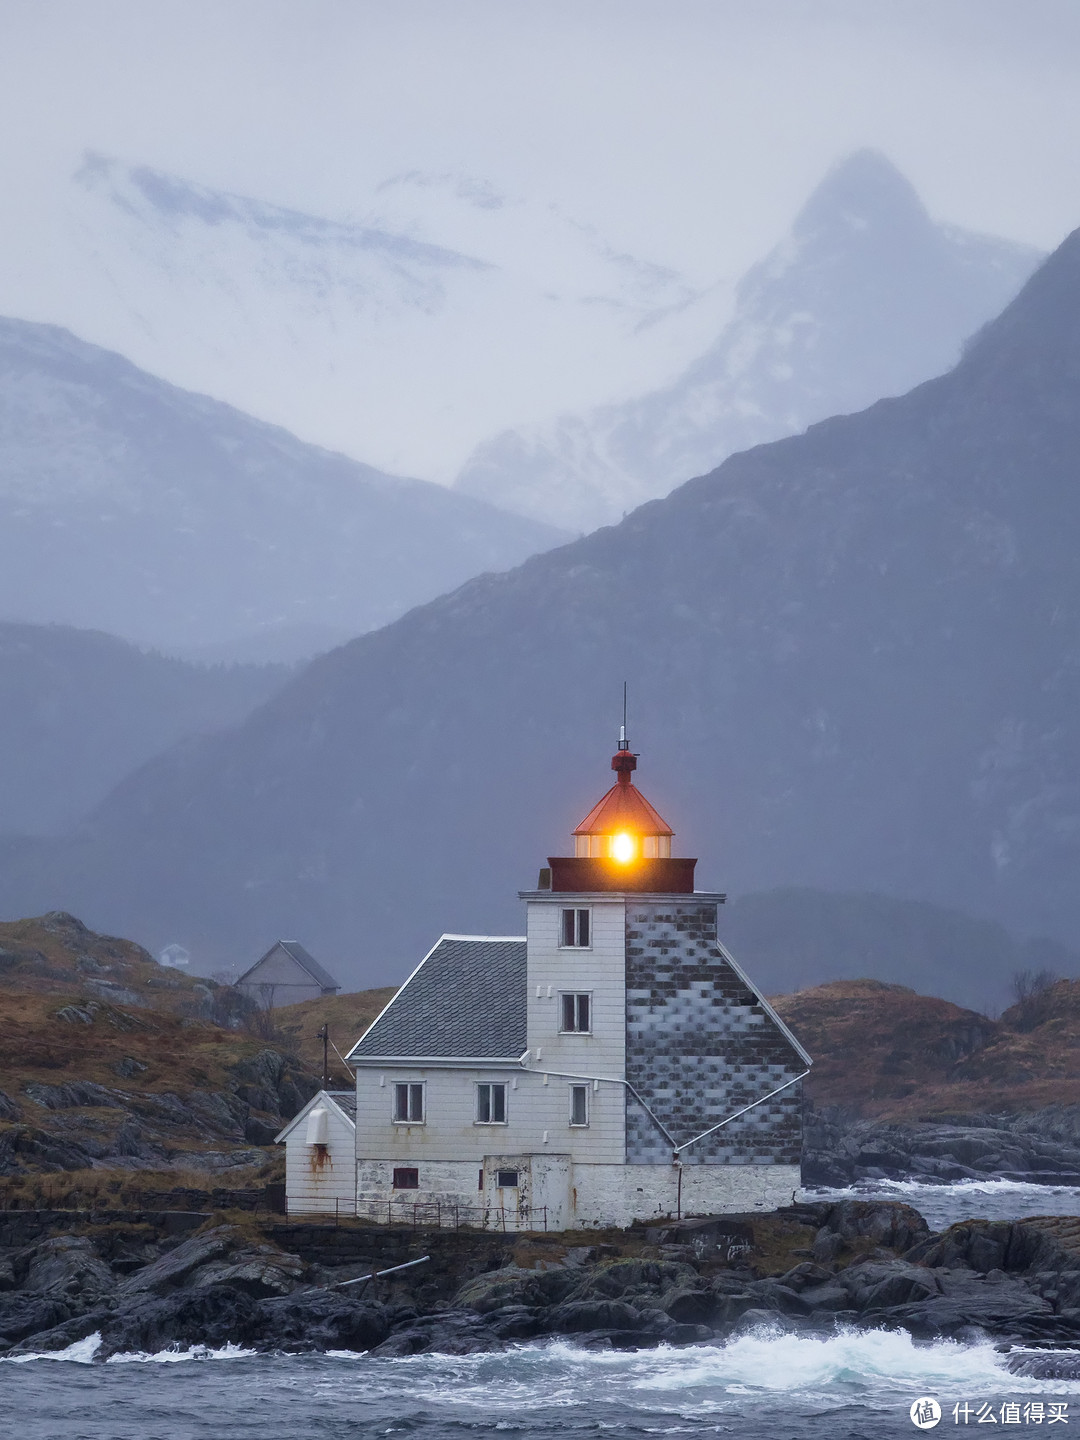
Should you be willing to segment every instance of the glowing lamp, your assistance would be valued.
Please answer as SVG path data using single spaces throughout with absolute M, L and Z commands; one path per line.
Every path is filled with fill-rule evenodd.
M 633 837 L 626 833 L 619 833 L 612 839 L 612 856 L 618 861 L 624 863 L 629 862 L 634 856 L 635 846 Z

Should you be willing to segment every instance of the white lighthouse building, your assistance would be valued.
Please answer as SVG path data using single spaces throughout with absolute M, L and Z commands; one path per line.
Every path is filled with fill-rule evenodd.
M 442 936 L 347 1056 L 356 1073 L 354 1177 L 304 1161 L 305 1115 L 325 1102 L 318 1098 L 279 1136 L 298 1152 L 289 1167 L 304 1183 L 290 1189 L 290 1209 L 336 1208 L 312 1198 L 311 1175 L 325 1175 L 327 1189 L 354 1188 L 356 1213 L 382 1221 L 407 1213 L 454 1215 L 462 1222 L 554 1229 L 625 1225 L 636 1219 L 770 1208 L 789 1201 L 800 1180 L 801 1084 L 811 1059 L 717 938 L 717 909 L 724 895 L 694 890 L 695 860 L 672 856 L 673 831 L 631 781 L 637 760 L 623 739 L 611 763 L 617 780 L 573 833 L 574 855 L 548 858 L 536 889 L 520 893 L 527 913 L 525 936 Z

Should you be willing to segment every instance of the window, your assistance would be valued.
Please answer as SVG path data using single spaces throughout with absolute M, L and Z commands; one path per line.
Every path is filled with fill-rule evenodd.
M 477 1083 L 476 1124 L 505 1124 L 507 1118 L 506 1095 L 507 1087 L 505 1083 L 485 1083 Z
M 561 993 L 561 1033 L 591 1033 L 591 997 L 589 993 Z
M 571 1085 L 570 1090 L 570 1118 L 569 1122 L 571 1126 L 585 1127 L 589 1124 L 588 1107 L 588 1085 Z
M 407 1167 L 403 1168 L 394 1168 L 393 1173 L 393 1190 L 418 1189 L 418 1169 L 414 1167 Z
M 394 1088 L 394 1109 L 393 1114 L 395 1123 L 424 1123 L 424 1083 L 395 1083 Z
M 590 935 L 591 929 L 591 912 L 587 909 L 562 909 L 561 914 L 561 946 L 565 948 L 589 948 L 591 941 Z
M 519 1185 L 519 1172 L 516 1170 L 497 1170 L 496 1179 L 497 1188 L 517 1188 Z

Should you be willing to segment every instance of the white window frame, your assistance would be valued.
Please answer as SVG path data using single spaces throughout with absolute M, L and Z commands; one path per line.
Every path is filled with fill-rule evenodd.
M 393 1083 L 392 1122 L 397 1125 L 421 1125 L 426 1123 L 426 1082 L 408 1081 L 404 1082 L 397 1081 Z M 407 1114 L 411 1114 L 415 1088 L 420 1090 L 420 1119 L 398 1118 L 398 1097 L 400 1088 L 407 1088 L 406 1107 Z
M 559 1035 L 591 1035 L 593 1031 L 593 995 L 591 991 L 559 991 Z M 566 1000 L 572 998 L 574 1002 L 575 1021 L 580 1015 L 580 999 L 586 999 L 588 1010 L 588 1025 L 584 1027 L 575 1026 L 569 1029 L 564 1028 Z
M 569 1118 L 568 1123 L 571 1128 L 588 1128 L 590 1121 L 590 1113 L 589 1084 L 572 1084 L 568 1087 L 569 1109 Z M 574 1096 L 577 1091 L 584 1093 L 584 1120 L 574 1120 Z
M 559 916 L 559 949 L 570 950 L 591 950 L 593 945 L 593 913 L 591 907 L 560 907 Z M 573 944 L 566 944 L 564 940 L 564 929 L 565 917 L 569 912 L 575 916 L 573 924 L 575 939 Z M 581 919 L 583 915 L 587 917 L 586 924 L 588 932 L 588 941 L 580 944 Z
M 488 1082 L 476 1082 L 475 1089 L 475 1099 L 474 1124 L 485 1126 L 508 1125 L 508 1098 L 509 1086 L 506 1081 L 490 1081 Z M 481 1118 L 481 1102 L 480 1097 L 483 1090 L 488 1091 L 488 1100 L 487 1105 L 489 1116 L 493 1114 L 496 1108 L 494 1101 L 494 1091 L 497 1087 L 502 1090 L 502 1102 L 503 1116 L 501 1120 L 490 1118 L 485 1120 Z

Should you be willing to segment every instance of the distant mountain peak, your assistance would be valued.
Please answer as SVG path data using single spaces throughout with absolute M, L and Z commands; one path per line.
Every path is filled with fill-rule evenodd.
M 810 195 L 793 223 L 792 232 L 797 238 L 810 231 L 845 227 L 852 231 L 881 225 L 918 223 L 929 226 L 932 222 L 914 186 L 884 154 L 872 149 L 862 149 L 848 155 L 834 165 Z
M 943 372 L 957 361 L 965 340 L 1012 299 L 1041 257 L 1033 249 L 939 225 L 930 217 L 909 180 L 880 152 L 862 149 L 840 161 L 816 187 L 781 242 L 738 283 L 736 313 L 719 337 L 672 385 L 626 402 L 495 436 L 475 451 L 457 478 L 457 487 L 537 518 L 585 530 L 604 524 L 696 474 L 707 473 L 733 452 L 794 433 L 833 414 L 850 413 Z

